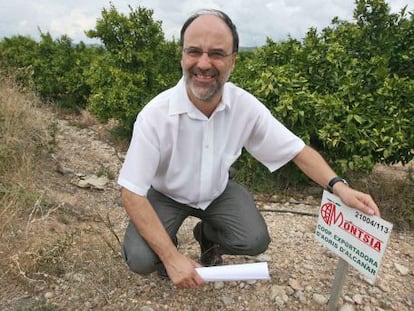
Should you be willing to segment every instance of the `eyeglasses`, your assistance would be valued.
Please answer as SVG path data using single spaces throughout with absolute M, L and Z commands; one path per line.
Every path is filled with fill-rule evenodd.
M 233 52 L 228 54 L 223 50 L 219 49 L 213 49 L 208 51 L 204 51 L 198 48 L 194 47 L 183 48 L 184 53 L 189 57 L 196 59 L 201 58 L 201 57 L 205 52 L 211 60 L 222 60 L 227 57 L 233 54 Z

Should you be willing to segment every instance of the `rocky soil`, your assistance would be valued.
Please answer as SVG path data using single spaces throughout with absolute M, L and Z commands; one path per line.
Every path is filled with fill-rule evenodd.
M 143 277 L 130 272 L 124 264 L 119 253 L 119 245 L 127 220 L 119 201 L 119 190 L 116 184 L 116 177 L 122 161 L 122 153 L 104 139 L 103 130 L 99 125 L 83 127 L 68 120 L 59 120 L 56 138 L 58 148 L 38 177 L 45 194 L 56 202 L 54 209 L 44 217 L 41 225 L 31 224 L 28 235 L 38 235 L 43 247 L 47 250 L 42 261 L 37 262 L 39 274 L 27 274 L 21 264 L 22 286 L 18 286 L 15 282 L 1 283 L 0 304 L 2 310 L 139 310 L 143 311 L 164 310 L 326 310 L 338 259 L 314 240 L 314 235 L 317 218 L 308 214 L 317 214 L 321 194 L 313 196 L 297 196 L 286 201 L 275 195 L 271 201 L 258 201 L 268 225 L 273 240 L 268 250 L 258 257 L 224 256 L 226 264 L 267 261 L 270 269 L 271 280 L 265 281 L 209 283 L 201 289 L 178 290 L 167 280 L 160 279 L 156 273 Z M 412 232 L 398 232 L 393 230 L 375 285 L 370 285 L 364 277 L 353 268 L 349 268 L 348 274 L 337 310 L 361 310 L 368 311 L 393 310 L 397 311 L 414 310 L 414 236 Z M 194 259 L 198 258 L 199 248 L 192 236 L 192 228 L 198 219 L 188 218 L 178 234 L 180 251 Z M 16 251 L 16 264 L 23 255 L 23 251 Z

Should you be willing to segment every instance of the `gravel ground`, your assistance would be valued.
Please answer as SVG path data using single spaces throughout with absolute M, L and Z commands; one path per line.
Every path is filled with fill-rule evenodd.
M 257 206 L 263 211 L 272 239 L 269 249 L 258 257 L 238 256 L 223 256 L 226 264 L 268 261 L 271 279 L 267 281 L 209 283 L 201 289 L 178 290 L 167 280 L 160 279 L 156 273 L 143 277 L 129 271 L 120 257 L 119 246 L 127 220 L 119 201 L 119 190 L 114 179 L 108 179 L 100 185 L 80 185 L 79 181 L 98 172 L 111 172 L 116 176 L 121 164 L 120 157 L 112 146 L 100 138 L 101 131 L 98 125 L 91 129 L 72 126 L 70 122 L 60 120 L 57 138 L 58 150 L 38 178 L 45 192 L 56 201 L 59 208 L 39 225 L 33 224 L 29 235 L 37 235 L 43 239 L 43 245 L 64 245 L 60 251 L 53 253 L 53 264 L 41 267 L 41 274 L 22 274 L 20 282 L 1 281 L 0 304 L 3 310 L 140 310 L 144 311 L 169 310 L 326 310 L 338 259 L 314 240 L 317 217 L 305 214 L 317 214 L 320 196 L 293 198 L 285 202 L 273 196 L 272 203 L 260 201 Z M 364 277 L 354 269 L 350 267 L 339 302 L 338 310 L 361 310 L 368 311 L 393 310 L 397 311 L 414 310 L 414 236 L 412 232 L 401 232 L 393 231 L 375 285 L 370 285 Z M 198 243 L 192 238 L 192 229 L 198 219 L 188 218 L 178 233 L 179 251 L 197 260 L 199 252 Z M 20 250 L 16 250 L 15 258 L 20 258 L 25 254 Z M 269 211 L 281 209 L 285 212 Z

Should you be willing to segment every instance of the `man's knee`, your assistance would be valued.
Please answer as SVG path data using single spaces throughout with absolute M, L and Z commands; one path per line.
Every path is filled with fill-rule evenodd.
M 246 243 L 247 251 L 248 251 L 247 255 L 254 256 L 262 253 L 266 251 L 269 245 L 271 240 L 267 230 L 263 230 L 265 231 L 258 232 L 249 236 Z
M 157 256 L 140 236 L 131 221 L 130 221 L 125 232 L 124 240 L 121 248 L 121 252 L 124 259 L 128 266 L 133 272 L 144 275 L 148 274 L 152 272 L 156 269 L 156 265 L 159 261 L 159 258 Z
M 149 274 L 155 270 L 157 261 L 160 261 L 154 256 L 149 256 L 149 254 L 143 256 L 141 252 L 136 248 L 132 249 L 127 249 L 124 244 L 122 247 L 122 255 L 126 263 L 130 269 L 134 272 L 138 274 L 145 275 Z
M 224 252 L 225 253 L 236 255 L 245 255 L 254 256 L 262 253 L 267 250 L 268 247 L 271 240 L 267 230 L 259 230 L 255 232 L 252 232 L 248 235 L 243 238 L 238 237 L 238 239 L 229 239 L 231 244 L 228 244 L 225 242 L 221 244 Z

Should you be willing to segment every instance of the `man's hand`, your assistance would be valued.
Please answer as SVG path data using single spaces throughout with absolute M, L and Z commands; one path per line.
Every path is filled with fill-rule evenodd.
M 167 261 L 169 262 L 164 262 L 167 272 L 173 284 L 179 288 L 194 288 L 203 286 L 205 284 L 203 280 L 194 268 L 201 267 L 201 265 L 196 262 L 177 252 L 177 255 L 172 258 Z
M 321 186 L 325 188 L 329 180 L 331 180 L 336 174 L 317 151 L 306 145 L 301 152 L 297 154 L 293 160 L 296 165 L 309 177 Z M 334 194 L 338 195 L 343 202 L 350 207 L 357 209 L 369 215 L 374 215 L 381 216 L 378 207 L 370 195 L 354 190 L 341 182 L 337 182 L 333 187 Z
M 370 195 L 356 190 L 348 186 L 343 183 L 336 183 L 333 188 L 334 194 L 338 195 L 342 201 L 349 207 L 357 209 L 366 214 L 380 216 L 380 212 L 378 207 Z

